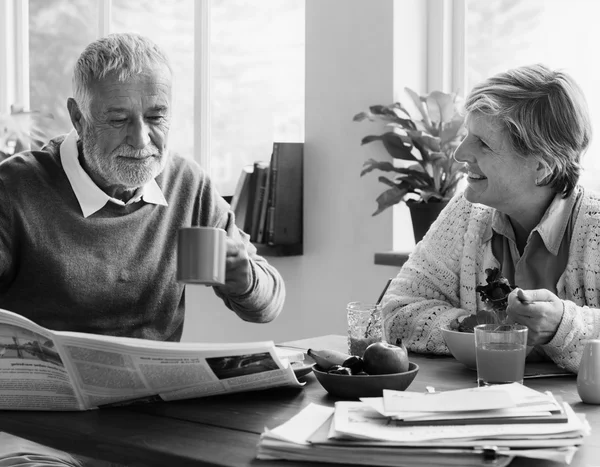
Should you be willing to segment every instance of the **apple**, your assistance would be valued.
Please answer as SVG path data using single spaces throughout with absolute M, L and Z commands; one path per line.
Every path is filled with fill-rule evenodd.
M 371 344 L 367 347 L 363 355 L 364 367 L 364 371 L 370 375 L 377 375 L 407 372 L 409 368 L 409 362 L 406 347 L 400 341 L 396 341 L 401 345 L 394 345 L 383 342 L 379 342 Z

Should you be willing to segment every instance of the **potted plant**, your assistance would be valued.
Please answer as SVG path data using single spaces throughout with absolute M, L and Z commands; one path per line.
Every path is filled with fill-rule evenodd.
M 0 113 L 0 162 L 5 159 L 21 151 L 32 148 L 38 150 L 47 140 L 50 121 L 54 118 L 51 114 L 44 113 L 37 111 L 25 111 L 19 108 L 12 107 L 11 113 Z
M 389 173 L 390 177 L 381 175 L 378 180 L 388 187 L 377 199 L 378 208 L 372 215 L 379 214 L 389 207 L 404 201 L 410 210 L 416 242 L 420 241 L 435 218 L 455 193 L 458 185 L 465 173 L 464 165 L 455 161 L 452 156 L 454 151 L 465 136 L 464 117 L 461 113 L 457 95 L 434 91 L 425 96 L 420 96 L 409 88 L 404 88 L 420 114 L 420 118 L 413 118 L 406 108 L 398 102 L 386 106 L 382 105 L 371 106 L 368 111 L 359 113 L 352 119 L 358 123 L 365 120 L 385 122 L 388 131 L 380 135 L 367 135 L 362 140 L 362 145 L 380 140 L 394 161 L 404 161 L 400 164 L 389 161 L 378 161 L 371 158 L 363 164 L 361 176 L 376 170 Z

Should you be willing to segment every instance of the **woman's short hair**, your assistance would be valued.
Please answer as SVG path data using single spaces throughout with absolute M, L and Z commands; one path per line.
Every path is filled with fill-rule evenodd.
M 546 166 L 550 174 L 537 184 L 551 186 L 555 192 L 568 196 L 577 184 L 581 171 L 581 158 L 590 144 L 592 134 L 590 118 L 586 101 L 581 89 L 569 75 L 561 71 L 554 71 L 543 65 L 538 64 L 512 69 L 498 74 L 475 86 L 469 94 L 465 102 L 465 111 L 470 114 L 479 112 L 496 118 L 504 125 L 514 150 L 523 157 L 534 157 Z
M 109 34 L 89 44 L 82 53 L 75 64 L 72 82 L 74 98 L 85 118 L 89 118 L 90 90 L 91 84 L 112 74 L 116 75 L 120 81 L 124 81 L 133 76 L 157 66 L 164 65 L 171 71 L 169 60 L 165 53 L 152 41 L 141 35 L 129 33 Z

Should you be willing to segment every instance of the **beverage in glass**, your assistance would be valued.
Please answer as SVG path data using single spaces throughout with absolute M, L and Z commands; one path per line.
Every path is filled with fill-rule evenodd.
M 366 348 L 373 343 L 382 341 L 381 305 L 360 302 L 350 302 L 347 306 L 348 340 L 348 354 L 362 357 Z
M 483 324 L 475 327 L 475 337 L 478 386 L 487 386 L 497 384 L 504 384 L 516 382 L 522 383 L 523 379 L 527 345 L 527 326 L 513 324 Z

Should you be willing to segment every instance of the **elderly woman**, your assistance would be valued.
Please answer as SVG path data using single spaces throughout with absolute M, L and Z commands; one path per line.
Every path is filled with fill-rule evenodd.
M 586 102 L 580 89 L 569 75 L 540 65 L 514 69 L 494 76 L 475 87 L 465 101 L 467 136 L 455 152 L 455 160 L 465 163 L 468 173 L 466 190 L 452 199 L 393 281 L 383 301 L 384 332 L 390 343 L 400 338 L 411 351 L 448 354 L 440 329 L 454 320 L 483 308 L 475 287 L 486 282 L 486 269 L 497 267 L 508 280 L 519 287 L 508 298 L 508 320 L 528 326 L 528 344 L 535 347 L 530 355 L 542 356 L 573 372 L 577 372 L 585 339 L 600 338 L 600 197 L 585 190 L 578 183 L 581 157 L 590 143 L 591 127 Z M 534 303 L 522 303 L 523 297 Z

